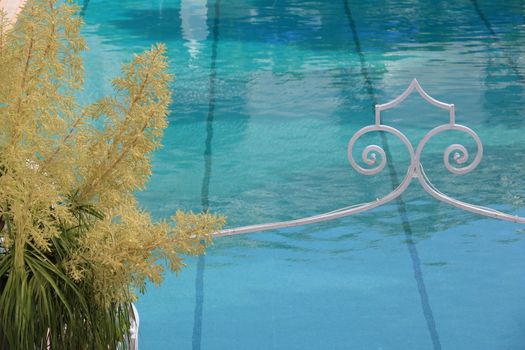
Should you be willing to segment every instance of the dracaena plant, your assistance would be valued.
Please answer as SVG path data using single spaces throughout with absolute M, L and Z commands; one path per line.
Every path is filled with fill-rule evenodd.
M 164 45 L 157 45 L 132 59 L 113 82 L 115 93 L 87 106 L 79 106 L 75 97 L 82 85 L 83 69 L 80 55 L 86 46 L 79 33 L 82 20 L 76 15 L 77 7 L 58 0 L 29 0 L 15 23 L 8 23 L 4 13 L 0 14 L 0 347 L 10 349 L 123 349 L 127 347 L 130 322 L 130 306 L 149 281 L 160 284 L 165 265 L 175 272 L 183 267 L 181 255 L 202 253 L 212 234 L 221 228 L 225 219 L 206 213 L 176 212 L 170 220 L 156 221 L 137 202 L 134 193 L 144 188 L 151 174 L 150 154 L 160 145 L 170 102 L 170 82 Z

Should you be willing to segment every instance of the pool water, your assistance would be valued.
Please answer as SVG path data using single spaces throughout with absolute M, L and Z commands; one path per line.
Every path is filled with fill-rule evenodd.
M 474 141 L 454 131 L 430 142 L 421 161 L 436 188 L 456 198 L 525 217 L 525 2 L 518 0 L 413 1 L 185 0 L 116 1 L 80 0 L 86 24 L 83 31 L 91 50 L 85 54 L 87 80 L 82 98 L 86 103 L 111 91 L 110 78 L 118 74 L 120 64 L 157 41 L 167 43 L 174 80 L 174 101 L 162 148 L 154 154 L 154 174 L 146 191 L 139 194 L 141 203 L 158 218 L 170 216 L 177 209 L 210 211 L 228 216 L 228 227 L 294 219 L 380 198 L 391 191 L 406 171 L 410 160 L 402 143 L 393 136 L 386 136 L 391 165 L 376 176 L 363 176 L 352 169 L 345 156 L 348 140 L 359 128 L 374 123 L 373 105 L 394 99 L 416 77 L 429 94 L 442 101 L 456 104 L 457 122 L 476 130 L 484 145 L 483 161 L 472 173 L 458 177 L 447 172 L 443 164 L 443 149 L 453 143 L 462 143 L 475 155 Z M 436 202 L 415 181 L 397 201 L 364 214 L 314 225 L 217 239 L 204 257 L 187 258 L 187 268 L 178 276 L 168 274 L 162 287 L 151 287 L 138 303 L 141 321 L 139 349 L 523 349 L 525 345 L 525 226 L 477 216 Z M 415 94 L 401 106 L 384 114 L 383 122 L 405 132 L 414 145 L 432 128 L 448 121 L 447 112 L 430 106 Z M 378 134 L 363 139 L 359 147 L 385 142 Z

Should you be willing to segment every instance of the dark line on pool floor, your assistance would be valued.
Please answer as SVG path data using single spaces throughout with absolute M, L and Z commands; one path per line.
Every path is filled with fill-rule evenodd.
M 396 201 L 397 209 L 401 219 L 403 228 L 405 235 L 405 240 L 412 263 L 414 276 L 420 298 L 423 313 L 426 320 L 427 326 L 432 342 L 434 350 L 441 350 L 441 345 L 440 340 L 425 284 L 421 267 L 421 263 L 417 249 L 413 237 L 413 231 L 409 221 L 406 209 L 406 204 L 400 196 Z M 348 0 L 343 0 L 345 13 L 351 29 L 356 50 L 360 60 L 361 74 L 364 76 L 367 93 L 373 104 L 372 109 L 375 113 L 375 106 L 377 102 L 372 81 L 366 65 L 366 60 L 362 50 L 359 38 Z M 387 157 L 387 161 L 392 187 L 395 188 L 399 185 L 399 178 L 392 161 L 388 142 L 385 133 L 381 132 L 382 145 Z
M 477 0 L 471 0 L 476 12 L 487 29 L 493 41 L 497 43 L 501 46 L 501 41 L 498 36 L 494 30 L 492 25 L 481 9 Z M 514 60 L 502 47 L 501 49 L 504 55 L 507 60 L 508 64 L 518 79 L 523 82 L 525 81 L 525 77 L 521 73 L 518 68 L 518 64 Z
M 216 0 L 214 9 L 215 11 L 212 32 L 212 49 L 210 70 L 209 83 L 209 105 L 206 123 L 206 135 L 204 156 L 204 174 L 201 189 L 201 206 L 203 211 L 208 211 L 209 207 L 209 188 L 212 171 L 212 153 L 213 125 L 215 113 L 216 94 L 216 83 L 217 69 L 216 65 L 219 36 L 220 6 L 220 0 Z M 195 298 L 194 321 L 192 340 L 192 350 L 201 350 L 202 336 L 203 310 L 204 300 L 204 284 L 205 254 L 198 257 L 195 287 Z
M 204 298 L 204 277 L 205 259 L 205 255 L 199 255 L 197 263 L 197 272 L 195 284 L 195 291 L 196 289 L 195 298 L 194 321 L 192 340 L 192 350 L 201 350 L 202 332 L 202 321 Z

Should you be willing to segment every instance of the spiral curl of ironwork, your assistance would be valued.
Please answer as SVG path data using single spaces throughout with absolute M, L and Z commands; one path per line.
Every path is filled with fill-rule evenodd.
M 383 125 L 371 125 L 361 129 L 353 135 L 348 144 L 347 156 L 350 163 L 353 168 L 360 173 L 366 175 L 374 175 L 380 173 L 385 167 L 387 160 L 386 154 L 382 147 L 375 145 L 369 145 L 364 148 L 362 152 L 361 157 L 364 163 L 370 166 L 374 166 L 371 168 L 364 168 L 357 163 L 354 157 L 354 150 L 356 142 L 364 135 L 371 132 L 383 131 L 391 134 L 399 138 L 406 147 L 409 153 L 412 166 L 415 160 L 413 147 L 407 137 L 398 130 L 392 127 Z M 378 161 L 378 154 L 379 156 L 379 164 Z
M 443 161 L 446 169 L 450 172 L 454 174 L 460 175 L 468 173 L 475 169 L 480 163 L 483 153 L 483 147 L 479 136 L 471 129 L 465 126 L 457 124 L 449 125 L 451 124 L 444 124 L 433 129 L 425 135 L 418 145 L 416 152 L 416 162 L 420 164 L 420 158 L 425 146 L 432 137 L 446 131 L 454 130 L 466 133 L 475 141 L 477 148 L 476 155 L 470 164 L 464 166 L 469 160 L 469 153 L 465 146 L 456 143 L 449 146 L 445 149 L 443 156 Z M 451 154 L 453 159 L 453 160 L 457 166 L 451 165 Z

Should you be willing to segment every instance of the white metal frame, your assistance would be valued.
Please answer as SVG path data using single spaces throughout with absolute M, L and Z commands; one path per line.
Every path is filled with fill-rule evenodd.
M 406 190 L 413 179 L 417 178 L 424 190 L 436 199 L 461 209 L 485 216 L 518 223 L 525 224 L 525 218 L 509 214 L 455 199 L 437 190 L 430 182 L 425 173 L 420 160 L 425 146 L 431 138 L 443 132 L 453 130 L 466 133 L 475 141 L 477 148 L 476 155 L 470 164 L 466 165 L 470 157 L 467 148 L 460 144 L 452 144 L 445 149 L 443 160 L 446 169 L 453 174 L 460 175 L 468 173 L 475 169 L 481 161 L 483 153 L 483 148 L 480 138 L 473 130 L 463 125 L 455 123 L 455 105 L 439 101 L 430 96 L 421 86 L 415 78 L 405 91 L 391 102 L 375 105 L 375 124 L 367 126 L 357 131 L 349 141 L 347 153 L 350 164 L 358 172 L 365 175 L 374 175 L 380 173 L 386 166 L 387 159 L 384 149 L 378 145 L 369 145 L 364 148 L 361 155 L 362 160 L 369 168 L 361 167 L 354 158 L 354 148 L 357 140 L 366 134 L 379 131 L 390 133 L 400 139 L 407 148 L 410 158 L 410 164 L 403 180 L 398 187 L 385 196 L 374 201 L 310 217 L 295 220 L 248 226 L 220 231 L 215 236 L 226 236 L 309 224 L 352 215 L 372 209 L 392 201 L 398 197 Z M 427 102 L 435 106 L 449 111 L 449 123 L 438 126 L 429 131 L 421 140 L 415 150 L 411 143 L 405 135 L 397 129 L 381 123 L 381 112 L 395 107 L 402 103 L 415 89 Z M 451 154 L 455 165 L 451 165 L 450 158 Z
M 130 326 L 130 342 L 129 346 L 130 350 L 138 350 L 139 344 L 139 339 L 138 341 L 139 334 L 140 320 L 138 311 L 133 303 L 131 303 Z

